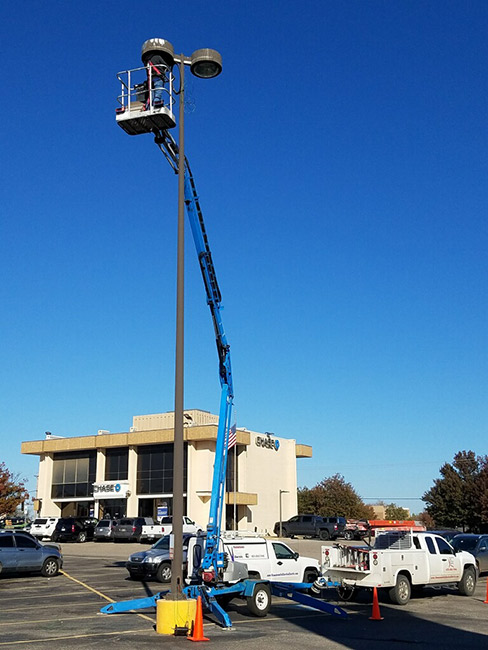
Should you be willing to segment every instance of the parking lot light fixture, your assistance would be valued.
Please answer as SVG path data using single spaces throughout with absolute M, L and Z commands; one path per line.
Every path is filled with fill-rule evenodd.
M 210 49 L 198 49 L 189 58 L 183 54 L 174 57 L 174 62 L 178 64 L 180 80 L 179 101 L 178 148 L 178 199 L 177 256 L 176 337 L 175 372 L 173 481 L 173 530 L 174 550 L 172 566 L 171 588 L 167 598 L 174 600 L 182 598 L 183 578 L 183 509 L 184 477 L 183 473 L 184 457 L 184 310 L 184 242 L 185 237 L 184 216 L 185 207 L 184 190 L 185 153 L 184 144 L 184 109 L 185 83 L 184 68 L 187 64 L 195 76 L 206 79 L 215 77 L 222 72 L 222 57 L 217 51 Z
M 279 529 L 280 539 L 282 536 L 282 494 L 287 493 L 289 493 L 289 491 L 280 489 L 279 492 Z

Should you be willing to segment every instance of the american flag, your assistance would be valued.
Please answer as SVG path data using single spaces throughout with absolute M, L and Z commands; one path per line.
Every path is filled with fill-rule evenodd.
M 237 441 L 236 428 L 236 424 L 235 424 L 230 428 L 229 432 L 228 441 L 228 448 L 229 450 L 235 446 Z

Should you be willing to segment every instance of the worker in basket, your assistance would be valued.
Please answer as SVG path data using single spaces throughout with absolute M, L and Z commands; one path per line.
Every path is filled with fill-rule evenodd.
M 164 85 L 167 80 L 167 75 L 174 63 L 173 47 L 169 42 L 159 38 L 154 38 L 145 41 L 142 47 L 142 52 L 141 59 L 147 71 L 148 80 L 148 84 L 152 97 L 148 97 L 147 108 L 161 108 L 164 104 L 163 95 L 164 89 Z

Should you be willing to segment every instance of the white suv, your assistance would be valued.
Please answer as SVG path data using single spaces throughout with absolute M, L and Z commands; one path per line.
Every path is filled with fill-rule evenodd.
M 51 539 L 57 523 L 60 519 L 57 517 L 48 517 L 44 518 L 36 518 L 34 522 L 31 524 L 30 533 L 32 535 L 40 540 L 46 537 Z

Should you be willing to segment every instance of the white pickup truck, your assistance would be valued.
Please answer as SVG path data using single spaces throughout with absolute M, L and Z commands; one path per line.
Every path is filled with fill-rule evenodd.
M 444 538 L 439 535 L 421 532 L 393 531 L 379 535 L 376 539 L 374 547 L 347 546 L 339 544 L 321 547 L 321 567 L 323 576 L 335 582 L 339 582 L 345 590 L 351 591 L 355 588 L 384 588 L 389 590 L 390 600 L 399 605 L 406 605 L 410 599 L 412 588 L 420 588 L 426 585 L 434 585 L 456 583 L 462 595 L 472 596 L 475 590 L 477 577 L 474 557 L 465 551 L 456 552 Z
M 273 582 L 302 583 L 312 583 L 320 573 L 319 562 L 315 559 L 301 556 L 284 543 L 280 541 L 270 540 L 255 536 L 244 536 L 231 532 L 222 534 L 220 549 L 228 554 L 229 562 L 247 565 L 248 578 L 267 580 Z M 199 536 L 190 539 L 188 549 L 188 576 L 192 575 L 194 571 L 198 571 L 203 554 L 204 542 L 204 536 Z
M 144 543 L 151 542 L 164 536 L 172 533 L 172 516 L 166 516 L 161 518 L 158 524 L 148 525 L 143 526 L 140 537 L 140 541 Z M 193 520 L 191 520 L 188 516 L 183 516 L 183 533 L 196 534 L 202 530 Z

